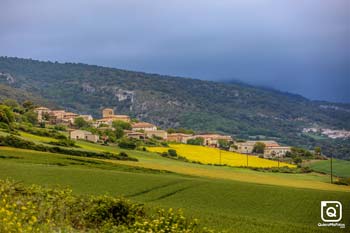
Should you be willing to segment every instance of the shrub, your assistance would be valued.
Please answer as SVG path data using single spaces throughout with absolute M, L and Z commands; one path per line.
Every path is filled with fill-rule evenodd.
M 18 129 L 18 130 L 26 132 L 32 134 L 40 136 L 49 137 L 51 137 L 57 139 L 66 139 L 68 138 L 64 135 L 60 133 L 55 130 L 39 129 L 33 127 L 29 125 L 21 124 L 19 126 L 18 124 L 16 128 Z
M 58 141 L 53 141 L 48 143 L 50 144 L 59 146 L 68 147 L 80 147 L 76 145 L 75 142 L 75 141 L 68 139 L 61 139 Z
M 0 122 L 0 129 L 3 129 L 8 132 L 9 130 L 10 132 L 10 126 L 7 124 L 3 122 Z
M 40 144 L 35 144 L 34 142 L 28 141 L 12 135 L 11 135 L 4 137 L 5 136 L 0 136 L 0 146 L 9 146 L 18 148 L 34 150 L 47 152 L 64 154 L 78 156 L 89 157 L 102 158 L 111 159 L 122 160 L 139 161 L 135 158 L 131 158 L 127 156 L 121 156 L 107 152 L 103 152 L 101 153 L 89 151 L 76 150 L 55 146 L 53 147 L 47 146 Z
M 168 152 L 163 152 L 162 151 L 161 156 L 166 157 L 168 156 Z
M 350 178 L 339 178 L 338 180 L 334 182 L 334 184 L 343 185 L 350 186 Z
M 169 149 L 168 152 L 169 155 L 173 157 L 176 157 L 177 155 L 177 154 L 176 150 L 172 149 Z
M 137 147 L 136 143 L 129 139 L 122 139 L 118 144 L 119 147 L 121 148 L 128 149 L 132 149 L 132 150 L 136 148 Z
M 189 139 L 187 142 L 187 144 L 196 145 L 203 145 L 204 141 L 204 138 L 199 137 L 194 139 Z
M 66 126 L 61 124 L 58 124 L 54 126 L 54 129 L 60 131 L 66 131 L 67 129 L 67 127 Z
M 127 233 L 136 232 L 157 232 L 178 233 L 201 232 L 212 232 L 205 229 L 199 229 L 197 219 L 187 219 L 179 209 L 179 211 L 159 209 L 158 211 L 147 211 L 143 205 L 135 204 L 123 198 L 118 198 L 109 196 L 77 195 L 73 194 L 71 189 L 49 188 L 45 188 L 35 185 L 27 187 L 21 184 L 6 180 L 0 180 L 0 232 L 99 232 L 112 233 L 123 232 Z

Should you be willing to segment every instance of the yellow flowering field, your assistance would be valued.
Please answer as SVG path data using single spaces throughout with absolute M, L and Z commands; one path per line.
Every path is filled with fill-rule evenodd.
M 195 161 L 200 162 L 206 164 L 224 164 L 232 166 L 247 166 L 247 156 L 243 154 L 221 150 L 216 148 L 212 148 L 201 146 L 190 145 L 184 144 L 170 144 L 169 147 L 148 147 L 147 150 L 153 152 L 160 152 L 158 153 L 166 152 L 170 149 L 173 149 L 177 151 L 177 154 L 191 161 Z M 248 167 L 261 167 L 265 168 L 272 167 L 278 167 L 278 162 L 266 159 L 259 158 L 255 156 L 248 156 Z M 280 162 L 279 165 L 281 167 L 286 166 L 291 168 L 295 168 L 296 166 L 291 164 Z

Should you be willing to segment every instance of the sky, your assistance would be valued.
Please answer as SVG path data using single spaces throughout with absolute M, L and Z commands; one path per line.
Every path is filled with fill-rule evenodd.
M 0 56 L 11 56 L 63 62 L 78 62 L 125 69 L 219 81 L 224 80 L 237 80 L 250 84 L 268 87 L 299 94 L 311 99 L 350 103 L 350 0 L 344 0 L 204 0 L 123 0 L 62 0 L 58 1 L 44 0 L 0 0 Z

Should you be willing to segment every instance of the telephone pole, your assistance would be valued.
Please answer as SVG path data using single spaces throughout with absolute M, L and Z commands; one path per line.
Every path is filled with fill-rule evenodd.
M 331 177 L 331 183 L 333 183 L 333 166 L 332 162 L 333 158 L 333 155 L 331 155 L 330 163 Z

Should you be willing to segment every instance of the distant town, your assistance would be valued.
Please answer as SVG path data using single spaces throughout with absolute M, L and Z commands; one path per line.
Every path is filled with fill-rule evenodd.
M 163 130 L 151 123 L 139 121 L 131 118 L 127 115 L 117 115 L 112 108 L 106 108 L 102 110 L 102 119 L 95 119 L 90 115 L 82 115 L 62 110 L 52 110 L 46 107 L 41 106 L 34 109 L 37 114 L 38 122 L 45 123 L 49 123 L 54 125 L 61 124 L 70 127 L 69 134 L 70 139 L 75 140 L 84 140 L 96 143 L 108 139 L 108 135 L 102 137 L 87 130 L 77 129 L 74 128 L 74 124 L 77 119 L 85 121 L 98 130 L 114 130 L 113 122 L 124 122 L 130 124 L 132 128 L 123 130 L 125 137 L 143 140 L 153 138 L 167 142 L 190 144 L 194 142 L 199 145 L 210 147 L 220 147 L 221 144 L 225 144 L 228 150 L 246 154 L 251 154 L 255 153 L 256 147 L 262 146 L 259 152 L 263 155 L 264 158 L 280 158 L 285 157 L 288 152 L 291 152 L 291 147 L 287 146 L 281 146 L 278 142 L 270 140 L 248 141 L 235 140 L 232 136 L 213 133 L 196 134 L 190 131 L 185 133 L 181 132 L 171 132 L 171 130 Z
M 345 138 L 350 138 L 350 131 L 344 130 L 336 130 L 325 128 L 318 128 L 314 127 L 312 128 L 305 128 L 303 129 L 303 133 L 312 133 L 322 135 L 328 137 L 332 139 Z

